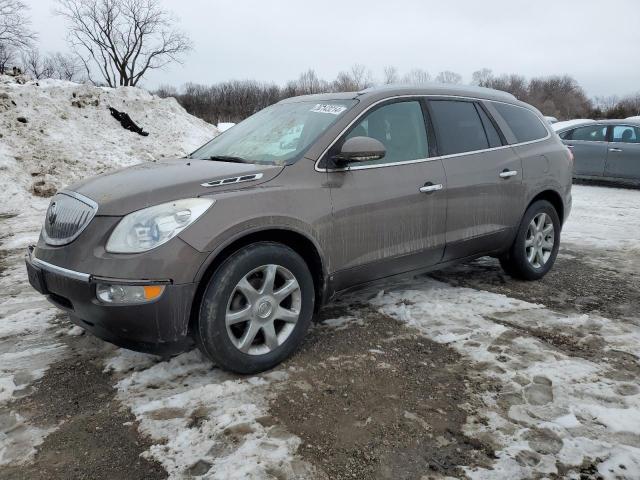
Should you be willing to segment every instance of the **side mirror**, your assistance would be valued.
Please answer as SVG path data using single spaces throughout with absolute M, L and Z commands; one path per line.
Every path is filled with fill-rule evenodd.
M 340 162 L 358 162 L 383 159 L 386 154 L 386 150 L 383 144 L 376 139 L 364 136 L 359 136 L 350 138 L 343 143 L 339 154 L 333 157 L 334 160 Z

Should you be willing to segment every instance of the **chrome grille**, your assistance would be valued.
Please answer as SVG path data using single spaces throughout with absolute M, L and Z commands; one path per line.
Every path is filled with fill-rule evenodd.
M 46 214 L 43 230 L 43 235 L 47 244 L 58 246 L 70 243 L 77 238 L 91 221 L 95 215 L 97 210 L 97 204 L 92 200 L 74 192 L 60 192 L 53 197 Z

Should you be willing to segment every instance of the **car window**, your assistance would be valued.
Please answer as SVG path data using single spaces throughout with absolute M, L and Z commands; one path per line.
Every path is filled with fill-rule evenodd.
M 430 107 L 433 117 L 434 128 L 436 133 L 438 148 L 440 155 L 447 155 L 487 149 L 489 144 L 482 122 L 473 102 L 450 100 L 430 100 Z
M 491 148 L 496 147 L 502 146 L 502 141 L 498 132 L 496 128 L 493 123 L 480 105 L 476 104 L 476 108 L 480 116 L 483 125 Z
M 358 166 L 363 165 L 397 162 L 420 159 L 428 157 L 428 144 L 424 119 L 421 106 L 418 101 L 407 101 L 389 104 L 378 108 L 364 117 L 359 123 L 355 125 L 345 138 L 345 140 L 359 136 L 365 136 L 377 139 L 385 146 L 386 153 L 383 159 L 356 163 Z
M 631 126 L 622 125 L 618 125 L 613 128 L 612 142 L 632 143 L 640 143 L 640 128 Z
M 492 102 L 492 104 L 505 121 L 513 133 L 518 143 L 532 141 L 544 138 L 548 135 L 548 131 L 542 120 L 532 111 L 526 108 L 497 102 Z
M 590 126 L 581 127 L 571 130 L 563 139 L 578 141 L 599 141 L 601 142 L 606 141 L 607 126 L 599 125 L 588 125 Z

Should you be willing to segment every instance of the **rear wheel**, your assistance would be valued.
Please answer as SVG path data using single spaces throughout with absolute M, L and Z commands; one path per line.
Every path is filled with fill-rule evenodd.
M 313 314 L 315 294 L 312 277 L 304 260 L 292 249 L 278 243 L 262 242 L 244 248 L 234 254 L 221 265 L 211 278 L 203 297 L 196 334 L 198 347 L 210 358 L 224 369 L 245 374 L 261 372 L 273 367 L 291 355 L 301 342 L 309 326 Z
M 561 224 L 557 213 L 552 204 L 545 200 L 539 200 L 530 205 L 524 215 L 515 240 L 509 251 L 500 258 L 500 262 L 506 273 L 513 277 L 526 280 L 536 280 L 542 278 L 552 267 L 555 261 L 559 247 Z

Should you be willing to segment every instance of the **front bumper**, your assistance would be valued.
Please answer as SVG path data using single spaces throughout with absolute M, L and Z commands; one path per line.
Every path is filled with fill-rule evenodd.
M 196 283 L 191 283 L 175 285 L 169 280 L 128 280 L 100 277 L 59 267 L 35 257 L 31 246 L 25 260 L 30 283 L 38 291 L 44 295 L 57 307 L 69 313 L 73 322 L 106 341 L 128 349 L 164 355 L 178 353 L 191 347 L 193 342 L 188 333 L 189 321 L 192 303 L 196 292 Z M 157 299 L 148 303 L 119 305 L 101 303 L 96 297 L 96 283 L 144 285 L 161 283 L 165 285 L 164 293 Z

